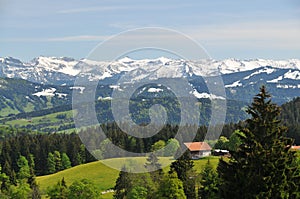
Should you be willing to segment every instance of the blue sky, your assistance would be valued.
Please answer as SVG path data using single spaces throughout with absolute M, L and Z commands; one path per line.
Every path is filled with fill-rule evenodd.
M 41 55 L 48 56 L 67 56 L 77 58 L 84 58 L 99 43 L 116 34 L 133 28 L 152 27 L 159 27 L 173 29 L 183 33 L 194 39 L 203 46 L 214 59 L 234 58 L 243 59 L 263 58 L 270 59 L 281 59 L 300 58 L 300 3 L 296 0 L 255 0 L 251 1 L 233 0 L 212 0 L 208 1 L 192 0 L 183 1 L 173 0 L 114 0 L 64 1 L 24 0 L 20 1 L 14 0 L 0 0 L 0 57 L 7 56 L 13 56 L 25 61 Z

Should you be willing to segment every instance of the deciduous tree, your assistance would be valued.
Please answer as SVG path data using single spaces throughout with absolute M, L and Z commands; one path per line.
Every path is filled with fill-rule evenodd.
M 168 198 L 177 199 L 185 199 L 187 198 L 184 192 L 183 187 L 182 181 L 178 179 L 176 172 L 170 172 L 164 177 L 162 183 L 161 183 L 158 191 L 157 198 L 164 199 L 170 199 Z

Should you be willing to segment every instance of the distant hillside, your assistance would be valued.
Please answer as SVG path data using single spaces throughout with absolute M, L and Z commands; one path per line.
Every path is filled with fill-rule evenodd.
M 289 136 L 294 138 L 297 145 L 300 145 L 300 97 L 296 98 L 290 102 L 286 103 L 287 104 L 282 105 L 282 111 L 281 118 L 286 126 L 288 127 L 288 134 Z
M 20 79 L 0 78 L 0 116 L 6 116 L 12 114 L 16 114 L 26 112 L 30 112 L 49 108 L 63 105 L 67 104 L 71 102 L 71 98 L 70 98 L 72 90 L 68 87 L 64 86 L 51 86 L 34 83 L 24 80 Z

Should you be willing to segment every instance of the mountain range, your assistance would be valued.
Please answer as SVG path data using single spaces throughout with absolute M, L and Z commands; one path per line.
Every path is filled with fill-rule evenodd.
M 163 57 L 155 59 L 148 59 L 136 60 L 126 57 L 112 62 L 96 61 L 86 59 L 76 60 L 72 58 L 62 57 L 48 57 L 40 56 L 28 62 L 23 62 L 18 59 L 10 57 L 0 58 L 0 99 L 1 111 L 3 116 L 9 113 L 16 113 L 32 111 L 49 108 L 71 103 L 72 91 L 82 93 L 86 92 L 88 83 L 92 81 L 98 81 L 98 86 L 96 98 L 102 100 L 109 100 L 114 89 L 122 90 L 122 86 L 118 82 L 124 73 L 129 74 L 129 80 L 126 84 L 130 84 L 141 79 L 147 79 L 152 80 L 168 78 L 186 78 L 193 89 L 192 94 L 200 100 L 205 99 L 224 99 L 225 97 L 230 101 L 237 101 L 240 106 L 236 109 L 240 110 L 251 101 L 261 85 L 266 85 L 275 102 L 282 104 L 291 100 L 296 97 L 300 96 L 300 60 L 296 59 L 278 61 L 274 60 L 255 59 L 251 60 L 225 59 L 227 60 L 201 60 L 195 61 L 191 60 L 171 59 Z M 216 96 L 210 93 L 206 84 L 205 78 L 213 78 L 217 75 L 221 75 L 227 96 Z M 165 89 L 160 85 L 148 85 L 147 89 L 140 88 L 143 96 L 151 96 L 156 93 L 162 92 Z M 74 82 L 78 77 L 86 79 L 86 84 L 74 86 Z
M 197 79 L 207 76 L 221 75 L 226 89 L 227 98 L 232 99 L 250 100 L 245 95 L 245 90 L 249 95 L 253 95 L 250 91 L 263 84 L 267 85 L 273 94 L 276 101 L 280 103 L 288 101 L 297 96 L 300 88 L 300 60 L 296 59 L 277 61 L 260 59 L 246 60 L 228 59 L 219 61 L 215 60 L 185 61 L 187 60 L 171 59 L 162 57 L 155 59 L 134 60 L 126 57 L 119 60 L 110 62 L 100 61 L 94 61 L 86 59 L 76 60 L 72 58 L 62 57 L 46 57 L 40 56 L 29 62 L 23 62 L 15 58 L 10 57 L 0 58 L 0 77 L 18 78 L 45 85 L 72 85 L 77 76 L 84 77 L 90 81 L 99 81 L 99 84 L 108 84 L 113 86 L 124 72 L 129 72 L 134 75 L 132 81 L 144 78 L 154 79 L 165 78 L 177 78 L 186 77 L 191 82 L 195 83 L 194 87 L 197 88 Z M 197 95 L 204 97 L 210 95 Z

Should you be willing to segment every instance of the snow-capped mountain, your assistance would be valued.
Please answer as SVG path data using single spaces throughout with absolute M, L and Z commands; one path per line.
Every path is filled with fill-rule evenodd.
M 38 83 L 47 84 L 57 84 L 70 83 L 74 81 L 74 75 L 76 75 L 81 71 L 77 71 L 74 67 L 78 62 L 73 59 L 67 58 L 61 57 L 63 58 L 45 57 L 39 57 L 34 59 L 28 63 L 21 62 L 20 60 L 10 57 L 6 57 L 4 58 L 0 58 L 0 77 L 17 78 L 23 79 L 34 82 Z
M 0 58 L 0 77 L 19 78 L 38 83 L 55 85 L 68 84 L 72 84 L 77 77 L 85 78 L 88 81 L 98 81 L 103 84 L 115 85 L 123 73 L 127 73 L 128 83 L 146 79 L 153 80 L 163 78 L 179 78 L 186 77 L 194 88 L 195 96 L 201 98 L 212 98 L 206 89 L 203 77 L 213 76 L 219 74 L 222 76 L 226 90 L 227 98 L 232 99 L 244 100 L 248 101 L 252 98 L 253 94 L 257 92 L 257 88 L 263 84 L 267 85 L 274 96 L 280 102 L 288 101 L 294 97 L 300 95 L 300 60 L 296 59 L 278 61 L 261 59 L 245 60 L 230 59 L 222 60 L 200 60 L 196 61 L 164 58 L 135 60 L 127 57 L 111 62 L 97 61 L 85 59 L 77 60 L 65 57 L 48 57 L 40 56 L 27 63 L 11 57 Z
M 281 61 L 267 60 L 262 59 L 248 60 L 227 59 L 219 61 L 215 60 L 210 60 L 190 61 L 175 59 L 177 60 L 162 57 L 155 59 L 150 59 L 134 60 L 127 57 L 112 62 L 96 61 L 86 59 L 76 60 L 72 58 L 62 57 L 47 57 L 41 56 L 34 59 L 28 63 L 23 62 L 17 59 L 10 57 L 0 58 L 0 77 L 19 78 L 34 81 L 40 83 L 47 83 L 54 84 L 62 79 L 57 77 L 58 75 L 70 76 L 66 79 L 73 79 L 79 75 L 89 75 L 97 80 L 101 80 L 125 72 L 131 71 L 134 73 L 148 73 L 146 75 L 152 78 L 161 78 L 165 77 L 174 78 L 188 76 L 206 76 L 216 74 L 218 72 L 221 74 L 228 74 L 247 71 L 251 71 L 262 67 L 269 66 L 275 69 L 283 69 L 300 70 L 300 60 L 294 59 Z M 259 73 L 265 71 L 257 71 L 256 74 Z M 290 77 L 289 75 L 285 77 Z

